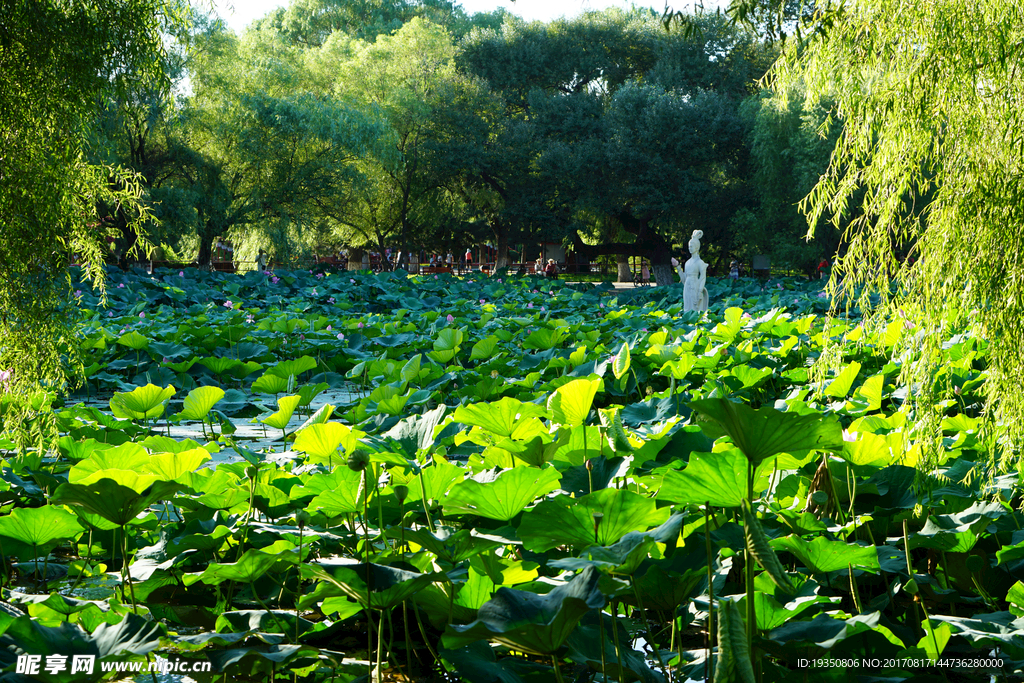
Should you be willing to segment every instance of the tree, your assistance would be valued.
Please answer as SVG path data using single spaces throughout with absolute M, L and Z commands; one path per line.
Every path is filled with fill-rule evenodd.
M 299 57 L 275 43 L 273 35 L 250 31 L 241 41 L 216 26 L 197 40 L 201 51 L 191 66 L 193 93 L 172 121 L 166 175 L 170 186 L 187 190 L 194 199 L 192 220 L 183 222 L 182 228 L 195 231 L 199 240 L 198 262 L 209 267 L 214 240 L 230 233 L 243 240 L 259 233 L 274 235 L 279 257 L 287 256 L 290 240 L 281 236 L 310 229 L 325 217 L 340 215 L 354 199 L 353 191 L 363 180 L 357 164 L 369 156 L 385 156 L 389 132 L 376 114 L 326 94 L 306 91 Z
M 988 414 L 1005 438 L 999 444 L 1004 458 L 1019 457 L 1024 430 L 1024 363 L 1024 193 L 1024 82 L 1021 78 L 1024 6 L 1016 0 L 936 0 L 932 1 L 856 0 L 832 9 L 807 41 L 791 41 L 772 78 L 776 94 L 803 82 L 809 99 L 829 98 L 842 127 L 829 170 L 803 204 L 812 227 L 827 219 L 838 224 L 850 215 L 850 201 L 861 191 L 860 216 L 845 229 L 849 248 L 834 270 L 832 285 L 868 284 L 865 290 L 880 293 L 883 305 L 874 308 L 876 321 L 895 315 L 908 316 L 922 333 L 905 342 L 916 363 L 907 365 L 922 393 L 917 398 L 923 416 L 937 417 L 936 393 L 927 388 L 949 386 L 944 370 L 935 366 L 936 351 L 951 332 L 968 328 L 990 343 L 987 375 Z
M 665 34 L 651 12 L 610 10 L 547 25 L 507 21 L 500 31 L 479 30 L 466 37 L 461 63 L 485 79 L 504 101 L 507 120 L 520 122 L 530 133 L 532 157 L 506 176 L 489 172 L 490 181 L 503 189 L 500 196 L 533 197 L 534 205 L 517 202 L 518 224 L 567 244 L 586 259 L 603 254 L 642 255 L 655 259 L 655 272 L 661 282 L 669 281 L 672 240 L 697 227 L 725 234 L 733 213 L 739 208 L 737 176 L 744 174 L 743 124 L 736 112 L 740 102 L 769 64 L 770 52 L 753 48 L 751 39 L 720 18 L 702 18 L 698 35 Z M 523 174 L 521 168 L 536 168 L 535 174 Z M 508 204 L 502 212 L 511 218 Z
M 136 200 L 140 196 L 132 175 L 121 169 L 89 164 L 82 155 L 89 123 L 104 92 L 124 91 L 133 80 L 160 84 L 161 25 L 179 19 L 165 0 L 140 0 L 46 3 L 23 0 L 6 0 L 0 17 L 0 214 L 0 371 L 5 373 L 1 411 L 5 427 L 16 428 L 35 413 L 29 396 L 42 385 L 51 391 L 62 392 L 75 368 L 73 317 L 66 314 L 71 290 L 66 268 L 77 254 L 96 284 L 102 288 L 105 235 L 98 222 L 97 203 L 101 200 L 122 206 L 133 219 L 145 218 Z M 53 434 L 45 425 L 35 435 Z
M 448 194 L 452 172 L 447 144 L 455 137 L 466 133 L 465 129 L 481 123 L 475 115 L 482 93 L 478 83 L 458 73 L 455 63 L 457 48 L 445 29 L 415 17 L 391 36 L 379 36 L 374 43 L 354 41 L 335 33 L 321 48 L 307 55 L 322 90 L 361 104 L 368 110 L 380 113 L 389 130 L 376 154 L 366 155 L 358 166 L 368 181 L 358 189 L 354 210 L 333 217 L 350 229 L 349 240 L 355 246 L 374 244 L 381 250 L 397 242 L 406 254 L 412 241 L 422 242 L 434 227 L 431 223 L 446 224 L 449 217 L 423 209 L 459 206 L 441 195 Z

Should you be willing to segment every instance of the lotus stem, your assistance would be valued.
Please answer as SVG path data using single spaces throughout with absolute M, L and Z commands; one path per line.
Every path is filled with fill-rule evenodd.
M 552 654 L 550 656 L 553 668 L 555 673 L 556 679 L 558 683 L 564 683 L 563 678 L 561 674 L 559 665 L 556 657 Z
M 705 536 L 707 563 L 708 598 L 709 602 L 707 625 L 707 648 L 706 671 L 706 680 L 712 681 L 714 676 L 714 664 L 712 655 L 714 643 L 714 618 L 715 614 L 714 601 L 713 570 L 713 560 L 711 552 L 710 527 L 711 506 L 709 500 L 705 505 Z

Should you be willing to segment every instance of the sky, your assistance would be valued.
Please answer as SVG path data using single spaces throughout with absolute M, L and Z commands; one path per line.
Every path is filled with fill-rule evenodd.
M 572 17 L 589 10 L 598 10 L 613 6 L 628 8 L 633 5 L 654 8 L 660 15 L 665 9 L 665 0 L 514 0 L 461 0 L 460 4 L 467 13 L 488 12 L 501 7 L 528 20 L 548 21 L 562 17 Z M 287 5 L 287 0 L 215 0 L 215 5 L 219 14 L 236 33 L 240 33 L 252 21 L 263 16 L 275 7 Z M 671 0 L 670 4 L 675 11 L 693 10 L 694 0 Z M 703 5 L 707 10 L 718 6 L 720 0 L 704 0 Z

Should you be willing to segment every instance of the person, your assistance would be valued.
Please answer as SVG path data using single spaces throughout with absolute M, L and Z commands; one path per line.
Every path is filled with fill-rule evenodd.
M 446 258 L 448 268 L 450 269 L 453 267 L 454 263 L 454 259 L 453 254 L 449 251 Z
M 470 248 L 467 248 L 464 258 L 466 267 L 469 268 L 471 267 L 473 259 L 472 258 L 472 253 Z
M 706 287 L 707 264 L 702 261 L 699 254 L 700 240 L 704 233 L 700 230 L 694 230 L 688 246 L 691 255 L 684 266 L 680 266 L 677 260 L 673 258 L 672 262 L 684 284 L 683 305 L 683 311 L 704 311 L 708 309 L 709 297 Z
M 268 258 L 265 250 L 261 248 L 259 251 L 256 263 L 257 263 L 257 272 L 266 272 L 268 263 Z
M 730 264 L 730 278 L 735 280 L 738 279 L 739 273 L 739 264 L 737 260 L 733 259 Z
M 544 270 L 545 277 L 550 278 L 557 278 L 558 274 L 558 268 L 554 259 L 548 259 L 547 264 Z
M 827 279 L 828 277 L 829 261 L 823 256 L 817 267 L 818 274 L 820 279 Z

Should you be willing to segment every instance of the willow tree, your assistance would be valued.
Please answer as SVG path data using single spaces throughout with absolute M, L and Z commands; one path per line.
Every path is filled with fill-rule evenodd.
M 117 168 L 87 164 L 83 152 L 87 131 L 104 91 L 126 88 L 128 79 L 160 81 L 161 28 L 171 16 L 169 0 L 119 0 L 40 2 L 33 0 L 5 0 L 0 25 L 0 164 L 0 428 L 14 428 L 22 436 L 45 433 L 46 425 L 26 420 L 40 403 L 39 388 L 60 391 L 65 385 L 74 364 L 73 318 L 67 311 L 71 297 L 68 265 L 76 254 L 94 281 L 102 285 L 105 236 L 96 211 L 97 204 L 117 205 L 137 219 L 141 217 L 131 176 Z
M 1018 0 L 851 0 L 817 15 L 818 24 L 800 40 L 792 40 L 770 77 L 779 94 L 801 81 L 809 98 L 830 98 L 842 129 L 828 171 L 802 204 L 812 226 L 822 219 L 840 223 L 856 197 L 861 213 L 846 229 L 847 253 L 836 264 L 831 287 L 860 285 L 881 295 L 881 305 L 872 308 L 874 321 L 902 315 L 917 332 L 906 339 L 912 385 L 923 389 L 917 397 L 920 419 L 936 418 L 944 371 L 938 364 L 940 346 L 954 332 L 966 330 L 988 340 L 987 415 L 1000 437 L 997 450 L 1005 462 L 1019 458 L 1024 428 L 1024 205 L 1024 5 Z

